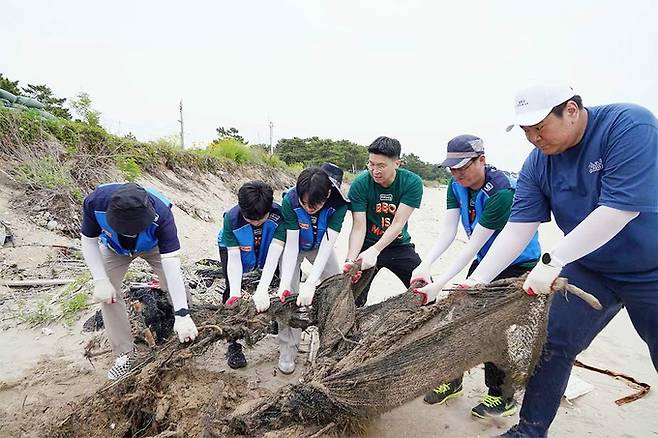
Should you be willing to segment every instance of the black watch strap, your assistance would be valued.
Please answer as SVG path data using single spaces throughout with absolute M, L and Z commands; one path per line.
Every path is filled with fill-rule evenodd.
M 185 308 L 182 308 L 174 312 L 175 316 L 181 317 L 188 316 L 190 313 L 189 309 Z

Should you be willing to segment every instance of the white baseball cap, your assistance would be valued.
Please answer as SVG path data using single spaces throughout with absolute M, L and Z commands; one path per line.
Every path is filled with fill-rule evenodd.
M 564 84 L 555 83 L 536 85 L 517 92 L 515 99 L 515 121 L 505 129 L 509 132 L 515 126 L 531 126 L 539 123 L 548 115 L 553 108 L 567 101 L 576 94 L 571 86 Z

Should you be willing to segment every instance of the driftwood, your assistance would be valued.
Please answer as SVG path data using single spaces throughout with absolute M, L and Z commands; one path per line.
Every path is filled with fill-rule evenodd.
M 155 434 L 176 430 L 185 434 L 206 436 L 261 435 L 267 431 L 278 430 L 283 434 L 312 435 L 328 428 L 358 430 L 368 419 L 416 397 L 441 382 L 445 382 L 486 361 L 493 362 L 506 371 L 507 381 L 519 387 L 525 384 L 539 358 L 545 338 L 547 318 L 551 295 L 529 297 L 521 288 L 523 279 L 501 280 L 481 288 L 456 290 L 437 304 L 422 307 L 420 298 L 411 293 L 405 293 L 373 306 L 357 309 L 353 301 L 374 274 L 373 270 L 365 272 L 360 282 L 352 286 L 350 275 L 339 275 L 328 279 L 319 286 L 311 309 L 298 309 L 292 296 L 282 303 L 273 297 L 268 312 L 257 314 L 247 296 L 236 308 L 198 311 L 194 315 L 200 329 L 199 338 L 190 345 L 182 345 L 173 339 L 151 352 L 128 377 L 103 388 L 74 407 L 68 417 L 47 429 L 47 436 L 68 436 L 73 433 L 93 435 L 108 432 L 104 426 L 112 419 L 114 426 L 111 436 Z M 298 328 L 316 324 L 319 334 L 319 348 L 314 365 L 305 372 L 298 384 L 284 386 L 277 392 L 233 413 L 235 405 L 240 378 L 232 374 L 211 374 L 196 368 L 193 372 L 179 373 L 193 357 L 202 355 L 218 341 L 242 338 L 252 344 L 265 336 L 274 317 Z M 206 398 L 194 401 L 200 408 L 190 412 L 186 400 L 179 401 L 183 408 L 168 408 L 181 391 L 171 389 L 181 382 L 206 393 Z M 167 415 L 157 415 L 166 399 Z
M 76 279 L 41 279 L 19 280 L 4 280 L 0 279 L 0 286 L 13 287 L 23 287 L 42 286 L 46 286 L 61 285 L 73 283 Z

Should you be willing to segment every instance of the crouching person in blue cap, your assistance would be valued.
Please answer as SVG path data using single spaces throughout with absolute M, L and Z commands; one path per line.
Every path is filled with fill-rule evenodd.
M 414 289 L 414 293 L 422 295 L 425 304 L 448 295 L 441 289 L 470 262 L 469 275 L 474 271 L 506 224 L 510 215 L 516 187 L 516 181 L 486 163 L 483 140 L 473 135 L 459 135 L 448 142 L 447 157 L 440 166 L 449 167 L 452 176 L 447 191 L 447 211 L 438 239 L 434 247 L 412 274 L 412 282 L 419 280 L 428 283 L 425 287 Z M 480 403 L 470 411 L 473 416 L 481 418 L 507 416 L 513 415 L 516 411 L 513 386 L 505 381 L 505 372 L 492 363 L 488 361 L 485 365 L 485 382 L 489 392 L 483 396 Z M 536 231 L 522 253 L 494 279 L 518 277 L 530 271 L 538 261 L 541 252 Z M 461 222 L 469 241 L 452 262 L 433 282 L 430 278 L 430 267 L 448 248 L 455 239 L 459 222 Z M 453 381 L 443 382 L 426 394 L 424 399 L 426 403 L 440 405 L 463 394 L 462 375 Z
M 91 272 L 94 284 L 93 300 L 100 304 L 106 332 L 116 359 L 108 374 L 108 379 L 115 380 L 129 373 L 134 362 L 134 350 L 133 337 L 124 299 L 121 292 L 122 282 L 131 262 L 138 256 L 147 261 L 158 276 L 162 290 L 168 290 L 175 314 L 174 330 L 181 342 L 193 341 L 199 332 L 190 316 L 179 256 L 180 248 L 174 217 L 171 211 L 171 201 L 153 189 L 145 189 L 134 183 L 110 183 L 98 187 L 85 198 L 83 205 L 83 217 L 81 229 L 82 253 Z
M 349 204 L 347 199 L 340 190 L 343 174 L 340 168 L 330 163 L 326 163 L 319 167 L 306 168 L 299 176 L 296 185 L 285 194 L 282 204 L 282 210 L 286 232 L 286 243 L 282 263 L 282 276 L 279 291 L 280 300 L 289 294 L 298 292 L 297 306 L 306 306 L 311 304 L 317 287 L 325 278 L 342 273 L 334 249 Z M 294 372 L 296 356 L 301 334 L 301 329 L 292 328 L 279 321 L 279 337 L 280 355 L 278 367 L 285 375 Z M 305 258 L 312 263 L 311 273 L 300 288 L 300 267 Z
M 280 224 L 282 220 L 280 206 L 273 201 L 273 189 L 263 181 L 254 181 L 243 184 L 238 193 L 238 204 L 224 213 L 224 224 L 218 235 L 219 252 L 226 284 L 223 299 L 227 307 L 234 306 L 241 296 L 243 274 L 262 268 L 261 277 L 253 297 L 254 303 L 258 312 L 266 311 L 270 304 L 268 290 L 277 268 L 277 264 L 282 253 L 286 237 L 285 230 Z M 229 342 L 227 353 L 227 361 L 229 366 L 234 369 L 245 367 L 247 363 L 241 344 L 234 340 Z

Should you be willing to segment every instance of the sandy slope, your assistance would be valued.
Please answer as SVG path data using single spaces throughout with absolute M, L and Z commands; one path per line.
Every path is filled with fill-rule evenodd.
M 35 431 L 29 428 L 29 419 L 42 415 L 44 407 L 56 408 L 101 385 L 109 358 L 99 359 L 94 369 L 81 356 L 82 344 L 89 335 L 79 333 L 82 320 L 71 328 L 53 325 L 54 334 L 46 337 L 37 329 L 15 328 L 15 320 L 0 321 L 0 383 L 0 411 L 0 418 L 0 436 L 30 435 Z M 574 373 L 596 386 L 594 391 L 576 400 L 573 405 L 563 404 L 551 431 L 553 436 L 576 436 L 631 437 L 658 436 L 658 418 L 655 414 L 658 400 L 655 390 L 643 399 L 621 407 L 615 405 L 614 400 L 632 392 L 622 382 L 578 368 Z M 515 423 L 516 417 L 486 422 L 472 419 L 469 412 L 485 389 L 482 369 L 474 369 L 465 379 L 465 396 L 441 407 L 425 406 L 421 397 L 386 414 L 372 423 L 367 435 L 375 437 L 436 436 L 462 437 L 491 436 L 501 433 Z M 185 264 L 206 257 L 217 258 L 215 236 L 220 224 L 220 212 L 236 201 L 224 182 L 211 178 L 205 186 L 196 186 L 193 191 L 170 182 L 166 187 L 159 179 L 147 181 L 174 199 L 205 210 L 211 214 L 212 222 L 206 222 L 193 218 L 178 208 L 174 209 L 179 230 Z M 627 373 L 658 388 L 658 377 L 650 362 L 646 347 L 634 331 L 626 313 L 621 312 L 580 358 L 589 364 Z M 428 251 L 437 234 L 437 226 L 445 210 L 445 189 L 426 189 L 422 208 L 412 216 L 410 232 L 421 256 Z M 296 375 L 285 377 L 275 372 L 276 358 L 276 340 L 271 337 L 252 350 L 246 351 L 251 365 L 238 373 L 253 381 L 253 386 L 273 390 L 282 384 L 294 381 Z M 28 224 L 20 215 L 7 210 L 7 201 L 12 195 L 10 190 L 0 184 L 0 215 L 9 216 L 21 242 L 67 240 Z M 0 250 L 1 264 L 17 263 L 21 267 L 35 266 L 54 254 L 45 249 L 21 248 Z M 370 304 L 404 291 L 402 284 L 388 272 L 380 272 L 371 291 Z M 224 346 L 219 345 L 197 364 L 212 369 L 225 369 Z M 0 290 L 0 320 L 10 315 L 9 308 L 20 291 Z M 541 228 L 541 242 L 548 247 L 561 234 L 551 223 Z M 438 272 L 463 243 L 465 236 L 460 230 L 459 240 L 436 265 L 433 271 Z M 346 251 L 350 221 L 348 217 L 338 244 L 339 257 L 343 257 Z

